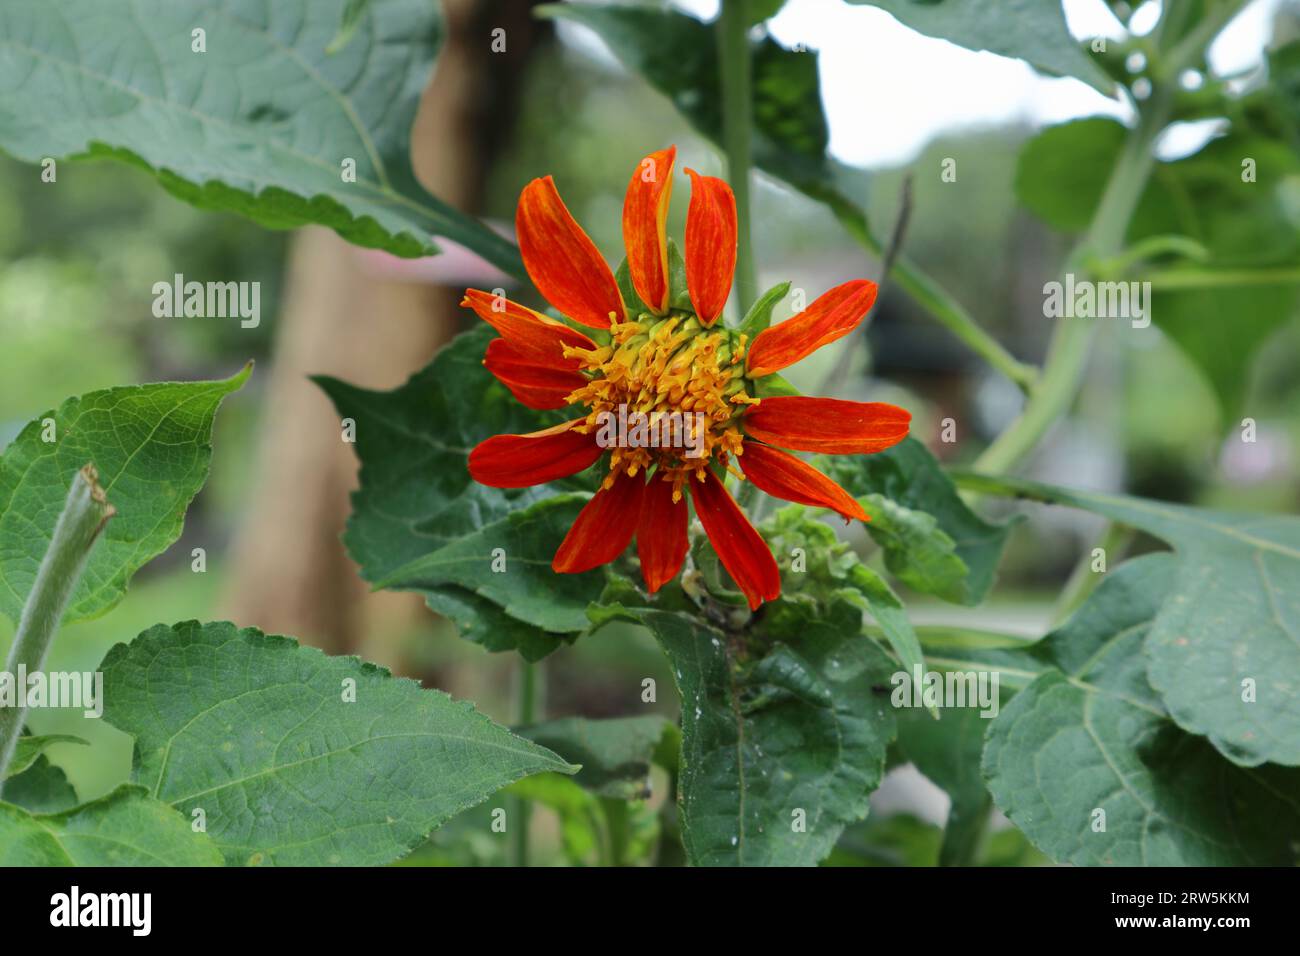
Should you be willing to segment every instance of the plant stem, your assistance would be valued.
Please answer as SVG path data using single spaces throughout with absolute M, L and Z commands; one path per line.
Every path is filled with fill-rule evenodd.
M 515 722 L 517 726 L 527 726 L 537 722 L 539 686 L 539 666 L 520 658 L 517 674 Z M 528 868 L 530 855 L 529 839 L 532 810 L 531 802 L 516 796 L 513 800 L 513 812 L 508 814 L 512 831 L 512 861 L 515 866 Z
M 1094 321 L 1062 316 L 1057 320 L 1038 387 L 1033 390 L 1021 414 L 974 463 L 978 471 L 999 472 L 1011 470 L 1036 446 L 1046 432 L 1068 409 L 1078 392 L 1097 327 Z M 1064 273 L 1080 272 L 1086 281 L 1094 272 L 1088 263 L 1110 259 L 1121 251 L 1131 218 L 1144 189 L 1155 161 L 1151 147 L 1170 117 L 1172 92 L 1167 86 L 1155 89 L 1150 104 L 1126 139 L 1112 172 L 1088 233 L 1067 259 Z
M 723 111 L 723 143 L 727 159 L 729 181 L 735 197 L 738 229 L 738 243 L 735 276 L 735 297 L 739 313 L 743 316 L 758 294 L 752 239 L 750 189 L 752 161 L 751 130 L 753 120 L 751 58 L 746 17 L 747 5 L 736 0 L 724 0 L 716 26 Z
M 1103 549 L 1107 568 L 1114 563 L 1123 553 L 1133 536 L 1132 528 L 1113 522 L 1108 522 L 1097 542 L 1080 557 L 1058 600 L 1052 619 L 1053 629 L 1063 623 L 1093 591 L 1099 584 L 1103 574 L 1092 570 L 1092 552 L 1098 548 Z
M 106 522 L 115 513 L 97 482 L 97 473 L 92 465 L 86 465 L 74 477 L 64 506 L 24 607 L 6 665 L 6 672 L 16 675 L 20 668 L 29 673 L 40 671 L 59 625 L 95 541 Z M 16 706 L 0 708 L 0 786 L 13 756 L 17 741 L 22 732 L 25 709 L 25 687 L 20 687 Z

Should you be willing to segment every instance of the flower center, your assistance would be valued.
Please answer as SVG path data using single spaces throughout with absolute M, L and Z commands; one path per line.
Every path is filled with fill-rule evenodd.
M 610 325 L 611 344 L 593 349 L 565 347 L 565 357 L 578 357 L 592 380 L 568 396 L 568 402 L 585 404 L 590 410 L 583 424 L 575 427 L 586 434 L 596 432 L 614 418 L 644 422 L 651 434 L 674 433 L 684 440 L 652 443 L 622 442 L 613 445 L 609 473 L 603 485 L 608 488 L 621 472 L 631 476 L 652 469 L 674 485 L 674 502 L 681 499 L 686 480 L 693 474 L 702 482 L 708 464 L 715 456 L 724 467 L 729 467 L 729 456 L 740 454 L 743 445 L 738 416 L 759 400 L 747 392 L 743 361 L 747 336 L 722 329 L 705 329 L 693 314 L 682 312 L 660 318 L 649 316 Z

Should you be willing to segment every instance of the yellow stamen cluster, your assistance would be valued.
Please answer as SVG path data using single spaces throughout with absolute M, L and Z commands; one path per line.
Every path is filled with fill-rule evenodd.
M 693 440 L 703 454 L 689 458 L 685 447 L 613 447 L 605 488 L 621 473 L 632 475 L 655 468 L 655 475 L 673 483 L 675 501 L 682 499 L 685 483 L 693 473 L 702 482 L 709 462 L 715 458 L 730 471 L 729 456 L 742 454 L 742 437 L 738 422 L 740 413 L 760 400 L 747 392 L 743 360 L 747 337 L 720 329 L 707 329 L 690 313 L 675 313 L 663 318 L 646 315 L 610 325 L 610 344 L 591 349 L 565 347 L 565 357 L 578 357 L 591 381 L 568 396 L 570 404 L 585 404 L 590 412 L 578 430 L 594 434 L 608 415 L 617 416 L 622 405 L 629 415 L 639 412 L 652 421 L 666 413 L 681 412 L 685 421 L 693 420 L 693 413 L 702 413 L 707 424 L 702 437 Z

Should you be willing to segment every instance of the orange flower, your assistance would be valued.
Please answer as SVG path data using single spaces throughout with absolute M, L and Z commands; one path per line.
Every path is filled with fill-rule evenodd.
M 468 458 L 474 480 L 493 487 L 524 487 L 576 474 L 610 454 L 603 484 L 579 515 L 552 561 L 557 573 L 578 573 L 615 560 L 635 539 L 643 577 L 652 594 L 678 574 L 688 550 L 688 499 L 723 564 L 754 608 L 780 594 L 780 575 L 774 556 L 726 489 L 726 472 L 777 498 L 835 510 L 849 520 L 868 517 L 849 493 L 804 461 L 780 449 L 837 454 L 876 453 L 906 437 L 911 414 L 896 406 L 797 396 L 759 398 L 756 382 L 854 330 L 873 306 L 876 284 L 856 279 L 829 290 L 792 319 L 763 331 L 749 344 L 745 334 L 717 323 L 730 293 L 737 246 L 736 203 L 726 182 L 688 170 L 692 187 L 685 237 L 686 283 L 691 309 L 672 303 L 666 224 L 676 147 L 646 156 L 631 178 L 624 202 L 623 229 L 630 280 L 640 302 L 629 308 L 606 261 L 564 206 L 550 177 L 533 180 L 521 194 L 516 223 L 523 263 L 538 290 L 563 315 L 596 331 L 592 335 L 486 292 L 468 289 L 464 302 L 501 334 L 488 348 L 484 364 L 523 404 L 539 410 L 582 405 L 585 415 L 527 435 L 497 435 L 477 445 Z M 657 424 L 676 414 L 698 426 L 674 443 L 601 441 L 607 425 L 622 415 Z

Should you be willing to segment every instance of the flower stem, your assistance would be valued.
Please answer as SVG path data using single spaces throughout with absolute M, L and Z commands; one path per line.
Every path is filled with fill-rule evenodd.
M 1099 584 L 1104 574 L 1092 570 L 1092 552 L 1098 548 L 1102 549 L 1107 567 L 1116 564 L 1134 537 L 1134 531 L 1127 526 L 1114 522 L 1108 522 L 1094 546 L 1081 555 L 1059 598 L 1052 617 L 1052 627 L 1056 628 L 1065 622 Z
M 738 243 L 735 277 L 735 296 L 739 314 L 743 315 L 758 294 L 752 237 L 750 199 L 750 186 L 752 162 L 751 131 L 753 117 L 752 96 L 751 56 L 747 33 L 746 4 L 733 0 L 724 0 L 716 25 L 723 112 L 723 143 L 727 159 L 728 177 L 736 200 Z
M 516 700 L 516 725 L 525 726 L 535 723 L 537 719 L 540 676 L 538 665 L 521 659 L 517 673 Z M 529 844 L 531 817 L 531 802 L 515 796 L 513 810 L 508 816 L 513 837 L 512 850 L 512 861 L 515 866 L 527 868 L 530 864 L 530 848 Z
M 97 473 L 92 465 L 86 465 L 74 477 L 64 506 L 24 607 L 6 665 L 6 671 L 13 675 L 21 668 L 30 673 L 40 671 L 94 543 L 106 522 L 115 513 L 97 482 Z M 25 688 L 20 688 L 18 704 L 0 709 L 0 786 L 13 756 L 22 729 L 25 710 Z

